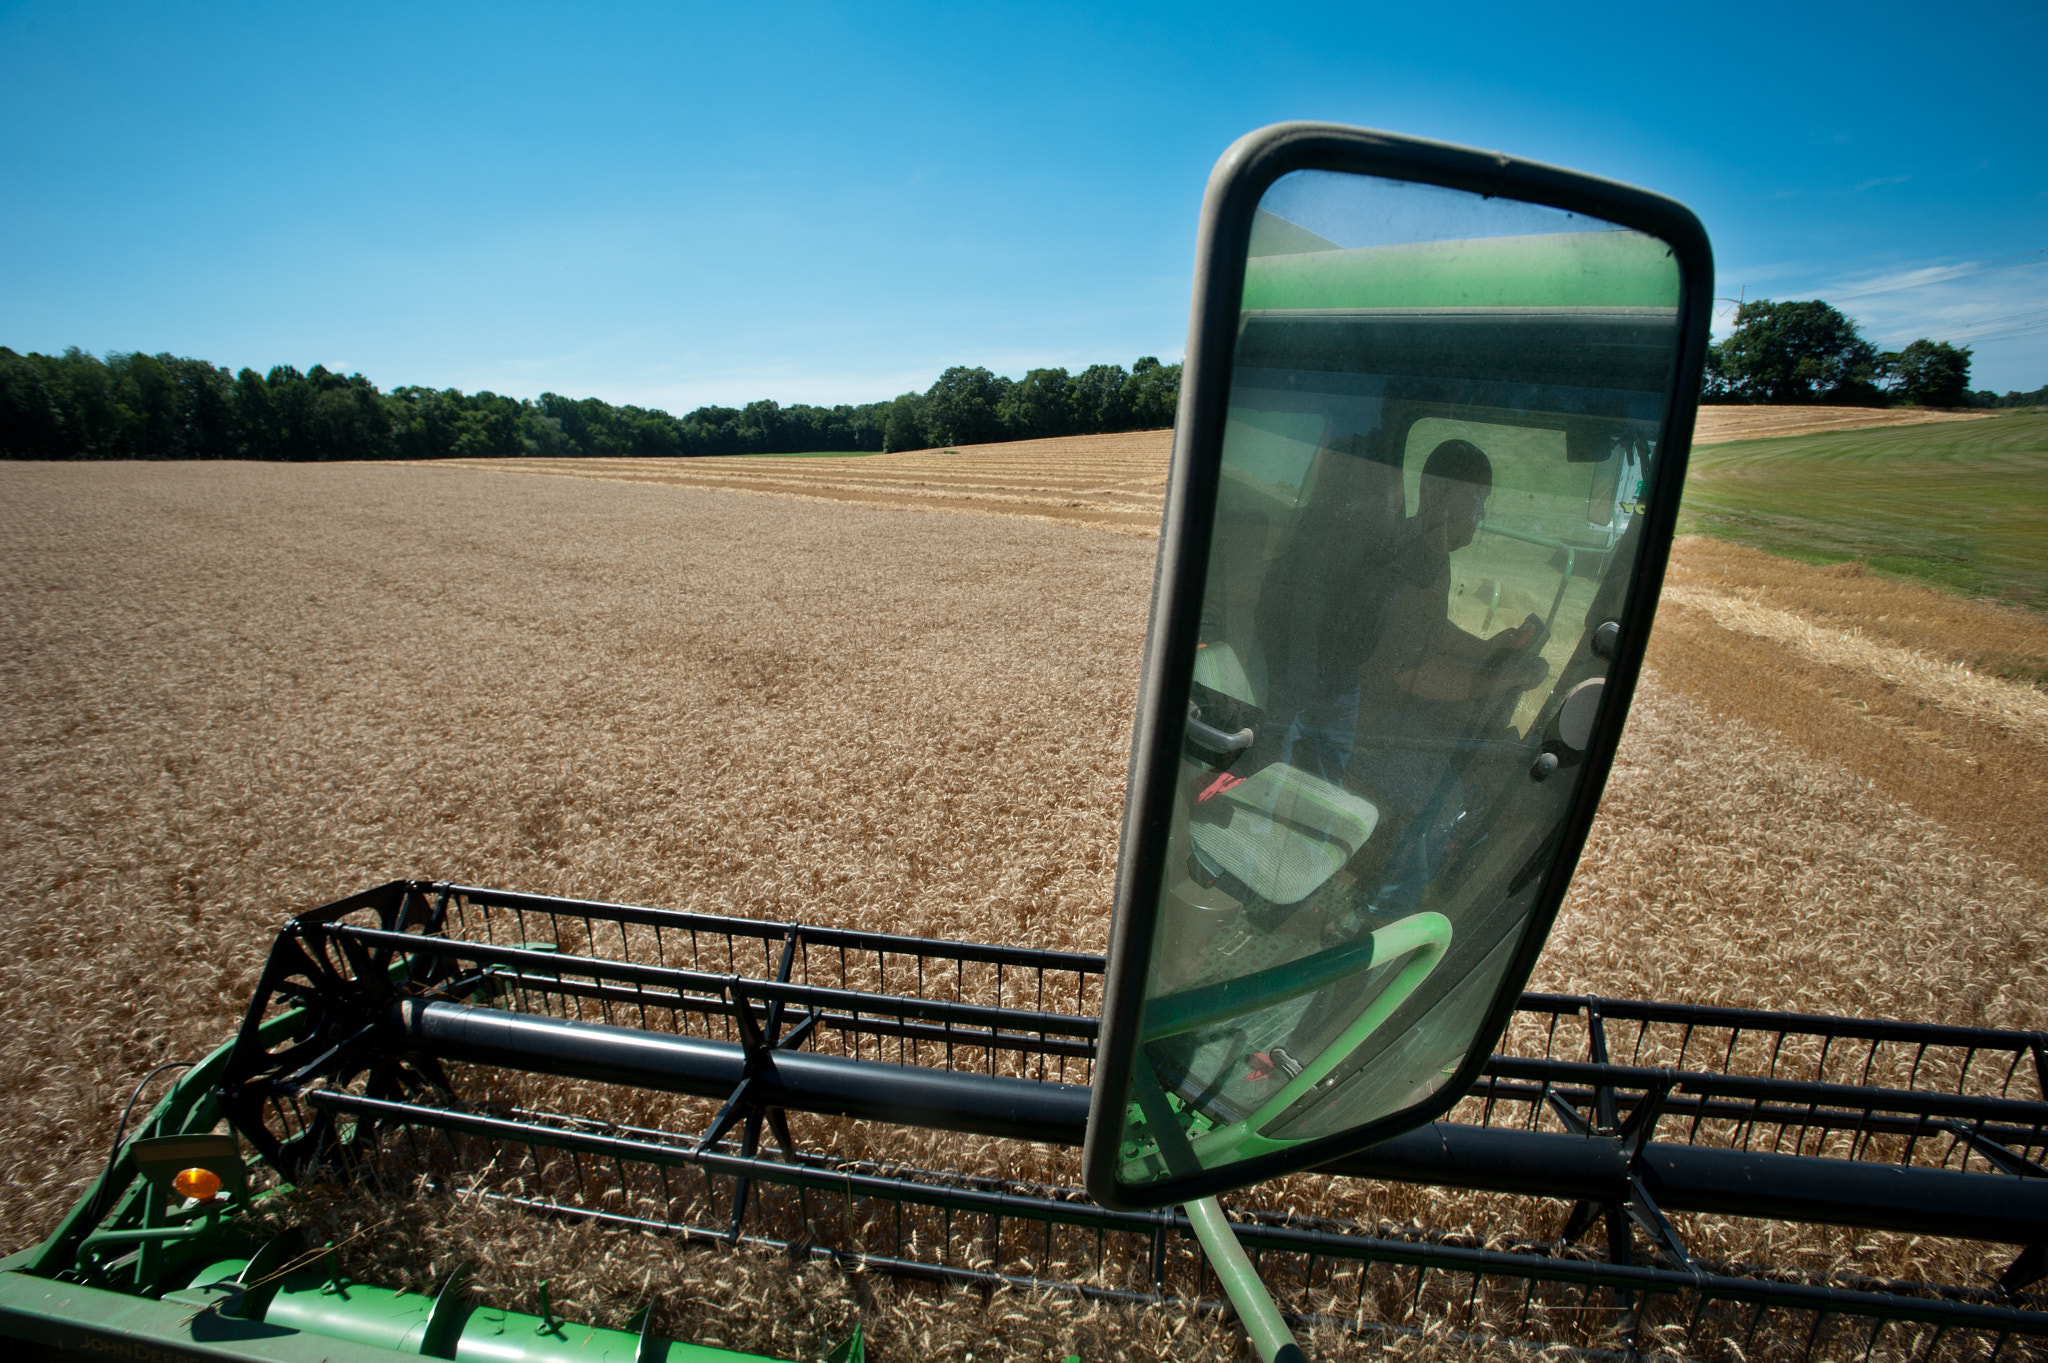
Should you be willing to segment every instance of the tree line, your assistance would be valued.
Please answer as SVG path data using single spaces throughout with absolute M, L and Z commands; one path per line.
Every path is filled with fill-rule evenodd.
M 111 353 L 101 358 L 73 348 L 55 356 L 0 347 L 0 457 L 48 459 L 241 459 L 295 461 L 516 457 L 678 456 L 894 451 L 995 441 L 1159 428 L 1172 425 L 1182 367 L 1145 356 L 1131 366 L 1093 365 L 1075 375 L 1061 368 L 1036 369 L 1015 380 L 978 367 L 950 367 L 927 389 L 877 403 L 826 407 L 759 401 L 737 408 L 705 405 L 678 418 L 663 410 L 544 393 L 536 400 L 413 386 L 382 392 L 363 375 L 279 365 L 262 374 L 169 354 Z
M 544 393 L 536 400 L 411 385 L 383 392 L 362 375 L 280 365 L 263 374 L 167 354 L 111 353 L 101 358 L 73 348 L 54 356 L 0 347 L 0 458 L 351 460 L 542 456 L 676 456 L 887 451 L 1167 427 L 1174 420 L 1182 369 L 1145 356 L 1131 365 L 1033 369 L 1015 380 L 979 367 L 949 367 L 928 389 L 881 402 L 827 407 L 759 401 L 738 408 L 704 405 L 679 418 L 659 409 Z M 1922 338 L 1896 352 L 1882 352 L 1861 336 L 1854 322 L 1823 301 L 1754 301 L 1740 306 L 1733 335 L 1710 348 L 1702 397 L 1707 402 L 1914 404 L 1942 407 L 2048 405 L 2048 389 L 2001 394 L 1968 390 L 1971 349 Z
M 2038 405 L 2048 401 L 2048 386 L 2030 393 L 1969 391 L 1972 349 L 1921 338 L 1895 352 L 1882 351 L 1862 337 L 1855 323 L 1826 302 L 1756 300 L 1739 306 L 1735 330 L 1727 339 L 1710 347 L 1702 397 L 1707 402 L 1799 403 L 1818 402 L 1857 405 L 1908 404 L 1937 407 Z

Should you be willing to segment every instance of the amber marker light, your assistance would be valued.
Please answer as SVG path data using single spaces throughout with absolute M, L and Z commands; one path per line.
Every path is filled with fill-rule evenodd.
M 172 1188 L 181 1196 L 203 1202 L 209 1201 L 219 1194 L 223 1186 L 221 1177 L 208 1168 L 194 1167 L 181 1170 L 172 1181 Z

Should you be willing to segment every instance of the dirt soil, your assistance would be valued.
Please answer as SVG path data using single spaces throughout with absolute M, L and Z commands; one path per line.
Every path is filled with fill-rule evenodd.
M 11 949 L 1 963 L 0 1084 L 15 1114 L 0 1145 L 0 1248 L 43 1236 L 97 1168 L 127 1089 L 150 1065 L 210 1050 L 238 1020 L 276 926 L 294 911 L 396 876 L 443 877 L 537 891 L 1046 947 L 1102 949 L 1153 547 L 1114 519 L 1098 534 L 1009 496 L 1035 479 L 1022 459 L 993 486 L 944 493 L 978 515 L 911 515 L 837 496 L 761 497 L 655 480 L 535 477 L 448 467 L 86 463 L 0 465 L 0 892 Z M 2028 617 L 1981 617 L 1936 596 L 1695 542 L 1683 544 L 1606 805 L 1536 987 L 2022 1028 L 2048 1027 L 2041 692 L 1981 672 L 1989 655 L 2039 651 Z M 1169 1347 L 1162 1320 L 1014 1300 L 883 1294 L 857 1309 L 936 1356 L 1058 1337 L 1147 1354 Z M 619 1260 L 697 1287 L 690 1320 L 733 1347 L 797 1347 L 750 1318 L 749 1297 L 817 1300 L 821 1331 L 856 1307 L 766 1267 L 613 1239 Z M 1390 1190 L 1383 1211 L 1496 1228 L 1549 1225 L 1546 1204 Z M 591 1319 L 624 1310 L 633 1274 L 576 1240 L 556 1301 Z M 1825 1262 L 1871 1238 L 1765 1227 L 1753 1249 Z M 1098 478 L 1063 472 L 1105 516 L 1143 493 L 1141 451 Z M 1227 1357 L 1231 1332 L 1196 1323 L 1171 1347 Z M 1901 1243 L 1878 1257 L 1908 1273 L 1927 1251 Z M 845 488 L 907 501 L 926 492 Z

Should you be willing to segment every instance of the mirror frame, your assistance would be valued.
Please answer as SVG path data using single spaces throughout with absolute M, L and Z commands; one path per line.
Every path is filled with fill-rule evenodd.
M 1452 1107 L 1474 1083 L 1512 1013 L 1565 895 L 1602 793 L 1639 673 L 1672 540 L 1698 402 L 1711 313 L 1713 265 L 1707 233 L 1691 211 L 1674 200 L 1630 186 L 1506 155 L 1341 125 L 1291 121 L 1248 133 L 1223 152 L 1207 184 L 1198 230 L 1192 308 L 1134 727 L 1099 1034 L 1083 1160 L 1087 1192 L 1101 1204 L 1122 1210 L 1167 1206 L 1318 1166 L 1430 1121 Z M 1557 855 L 1532 906 L 1529 925 L 1464 1061 L 1434 1097 L 1368 1125 L 1214 1170 L 1136 1186 L 1117 1179 L 1122 1132 L 1163 876 L 1209 554 L 1253 211 L 1274 181 L 1298 169 L 1352 172 L 1525 201 L 1583 214 L 1657 236 L 1673 249 L 1681 276 L 1677 369 L 1665 416 L 1661 472 L 1644 515 L 1644 544 L 1630 581 L 1617 646 L 1606 681 L 1615 699 L 1601 707 Z

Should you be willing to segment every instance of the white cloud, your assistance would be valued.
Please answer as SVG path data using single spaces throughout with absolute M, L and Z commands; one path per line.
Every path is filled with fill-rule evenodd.
M 1996 390 L 2031 389 L 2048 382 L 2048 253 L 2039 253 L 2029 261 L 1960 262 L 1921 266 L 1848 281 L 1823 293 L 1859 323 L 1865 335 L 1882 348 L 1895 349 L 1922 337 L 1972 348 L 1974 386 Z
M 1980 260 L 1941 260 L 1843 272 L 1814 268 L 1810 262 L 1781 262 L 1741 268 L 1741 284 L 1728 284 L 1735 271 L 1723 271 L 1716 292 L 1733 297 L 1746 285 L 1747 298 L 1824 299 L 1848 314 L 1879 349 L 1897 349 L 1922 337 L 1972 348 L 1972 387 L 1996 391 L 2031 390 L 2048 382 L 2048 249 Z M 1734 305 L 1717 300 L 1713 328 L 1716 339 L 1725 338 L 1733 326 Z

